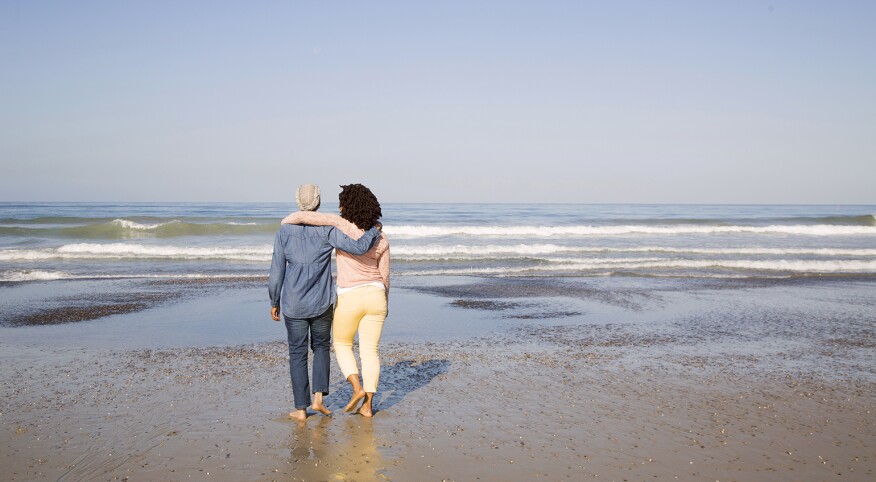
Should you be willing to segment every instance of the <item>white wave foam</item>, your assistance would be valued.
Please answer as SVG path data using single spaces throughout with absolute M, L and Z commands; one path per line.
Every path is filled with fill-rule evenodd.
M 241 274 L 237 273 L 219 274 L 205 274 L 197 273 L 175 274 L 130 274 L 120 275 L 98 274 L 74 274 L 58 271 L 20 270 L 13 270 L 11 271 L 0 272 L 0 282 L 48 281 L 62 280 L 133 279 L 208 279 L 231 278 L 260 278 L 266 276 L 261 274 Z
M 859 257 L 876 256 L 876 249 L 810 248 L 679 248 L 652 246 L 627 248 L 619 247 L 592 247 L 566 246 L 551 244 L 482 245 L 478 246 L 464 245 L 434 245 L 392 247 L 392 256 L 407 260 L 444 258 L 461 259 L 473 259 L 479 257 L 513 257 L 545 255 L 563 253 L 661 253 L 723 255 L 733 254 L 738 255 L 778 255 L 854 256 Z
M 72 275 L 68 273 L 60 271 L 28 270 L 12 270 L 0 272 L 0 282 L 12 282 L 35 281 L 47 281 L 63 279 L 69 279 Z
M 532 255 L 595 250 L 597 248 L 589 248 L 571 247 L 549 244 L 519 244 L 515 245 L 485 245 L 481 246 L 459 245 L 392 246 L 392 255 L 404 257 L 415 256 L 452 256 L 473 255 L 477 256 L 498 255 Z
M 157 228 L 165 225 L 181 223 L 177 220 L 173 220 L 166 223 L 152 224 L 147 225 L 124 219 L 115 219 L 110 223 L 127 229 L 136 230 L 153 230 Z
M 682 225 L 658 226 L 632 225 L 603 226 L 440 226 L 385 226 L 388 235 L 413 238 L 424 237 L 456 236 L 493 237 L 535 237 L 539 238 L 559 237 L 615 236 L 632 234 L 647 235 L 710 234 L 763 234 L 772 235 L 843 236 L 876 235 L 876 226 L 800 225 L 744 226 L 704 226 Z
M 52 259 L 214 259 L 270 262 L 272 246 L 240 247 L 199 247 L 157 246 L 138 244 L 116 243 L 104 244 L 78 243 L 59 247 L 30 250 L 0 250 L 0 261 L 32 261 Z
M 529 270 L 525 272 L 519 270 L 505 269 L 484 269 L 480 270 L 458 269 L 449 269 L 447 270 L 440 270 L 416 271 L 400 273 L 397 275 L 404 276 L 489 276 L 504 277 L 527 276 L 539 277 L 545 274 Z M 717 279 L 741 279 L 750 277 L 750 275 L 735 273 L 723 273 L 717 274 L 698 272 L 680 274 L 676 273 L 665 273 L 649 272 L 648 276 L 660 278 L 663 277 L 673 277 Z M 587 277 L 607 277 L 616 274 L 616 271 L 594 271 L 585 273 Z M 771 275 L 771 277 L 786 278 L 790 276 L 785 276 Z M 546 270 L 545 273 L 551 273 Z
M 545 260 L 556 265 L 536 268 L 572 270 L 604 268 L 607 263 L 614 268 L 629 269 L 666 268 L 706 269 L 713 268 L 777 271 L 810 272 L 821 272 L 825 273 L 840 272 L 851 273 L 876 272 L 876 260 L 865 261 L 847 260 L 727 260 L 718 259 L 696 260 L 645 258 L 625 259 L 621 258 L 586 260 L 572 260 L 560 258 L 549 258 Z
M 620 253 L 660 253 L 720 256 L 725 255 L 815 256 L 832 257 L 846 256 L 853 257 L 876 257 L 876 249 L 808 248 L 679 248 L 652 246 L 640 247 L 581 247 L 546 244 L 486 245 L 479 246 L 459 245 L 433 245 L 420 246 L 393 246 L 392 255 L 395 259 L 409 261 L 448 260 L 476 260 L 480 258 L 504 258 L 541 257 L 554 254 L 597 253 L 605 254 Z M 28 249 L 0 249 L 0 261 L 35 261 L 55 259 L 210 259 L 236 261 L 270 262 L 272 251 L 271 245 L 239 247 L 196 247 L 115 243 L 102 244 L 92 243 L 67 244 L 56 248 Z
M 110 224 L 116 225 L 125 228 L 135 230 L 153 230 L 160 227 L 183 223 L 181 221 L 175 219 L 167 222 L 155 224 L 143 224 L 133 221 L 125 219 L 114 219 Z M 224 225 L 239 226 L 255 226 L 260 225 L 260 223 L 254 222 L 228 222 Z
M 616 270 L 679 269 L 731 269 L 753 271 L 768 271 L 802 273 L 820 273 L 843 274 L 876 273 L 876 261 L 856 261 L 836 260 L 822 261 L 774 260 L 770 261 L 752 260 L 652 260 L 626 260 L 619 262 L 606 263 L 599 261 L 574 261 L 564 260 L 562 264 L 543 265 L 520 267 L 509 267 L 457 268 L 433 270 L 414 271 L 403 274 L 420 275 L 510 275 L 533 274 L 541 272 L 584 272 L 609 268 Z

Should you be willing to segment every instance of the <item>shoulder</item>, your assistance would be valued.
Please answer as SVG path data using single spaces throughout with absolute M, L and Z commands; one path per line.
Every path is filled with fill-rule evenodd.
M 282 224 L 277 233 L 277 236 L 286 237 L 291 236 L 326 235 L 334 228 L 330 226 L 317 226 L 294 224 Z
M 299 231 L 300 231 L 301 225 L 286 224 L 282 224 L 277 232 L 277 236 L 287 236 Z
M 337 229 L 333 226 L 323 225 L 306 225 L 301 227 L 305 228 L 309 233 L 313 233 L 315 235 L 328 236 Z

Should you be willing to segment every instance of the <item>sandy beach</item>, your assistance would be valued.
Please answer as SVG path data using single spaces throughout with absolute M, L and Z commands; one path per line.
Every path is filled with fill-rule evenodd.
M 17 327 L 3 331 L 0 476 L 4 480 L 639 480 L 873 480 L 875 465 L 874 297 L 870 280 L 844 281 L 841 289 L 825 289 L 824 280 L 771 283 L 678 285 L 624 280 L 497 280 L 470 278 L 440 283 L 412 282 L 395 292 L 391 317 L 400 329 L 389 328 L 382 349 L 382 379 L 373 420 L 341 412 L 350 393 L 333 362 L 332 391 L 327 400 L 334 416 L 313 415 L 302 425 L 285 418 L 291 400 L 285 348 L 280 327 L 269 320 L 245 320 L 275 329 L 276 340 L 238 345 L 118 348 L 30 339 Z M 124 314 L 75 324 L 84 333 L 102 323 L 109 329 L 135 315 Z M 139 316 L 158 317 L 185 302 L 176 301 L 142 311 Z M 256 288 L 228 287 L 243 301 Z M 211 291 L 199 291 L 189 302 L 209 301 Z

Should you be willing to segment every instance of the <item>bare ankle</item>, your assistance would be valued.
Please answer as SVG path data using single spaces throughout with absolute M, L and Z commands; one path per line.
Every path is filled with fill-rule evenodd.
M 367 417 L 371 417 L 373 414 L 373 406 L 372 402 L 374 393 L 372 392 L 366 392 L 363 403 L 359 410 L 360 414 Z
M 366 396 L 366 392 L 362 391 L 360 386 L 360 391 L 354 391 L 354 392 L 344 410 L 347 412 L 351 412 L 355 410 L 361 400 L 363 400 Z
M 346 378 L 355 393 L 358 394 L 363 393 L 362 385 L 359 379 L 359 374 L 353 374 Z

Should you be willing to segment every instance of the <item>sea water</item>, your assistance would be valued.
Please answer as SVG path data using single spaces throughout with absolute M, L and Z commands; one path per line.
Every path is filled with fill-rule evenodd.
M 876 205 L 603 205 L 579 204 L 383 204 L 384 231 L 390 239 L 393 278 L 432 275 L 471 275 L 493 277 L 578 277 L 611 276 L 748 278 L 755 277 L 835 276 L 840 277 L 876 275 Z M 0 203 L 0 283 L 73 279 L 207 277 L 259 277 L 268 274 L 274 236 L 283 217 L 295 208 L 291 203 Z M 323 204 L 321 212 L 337 213 L 337 205 Z

